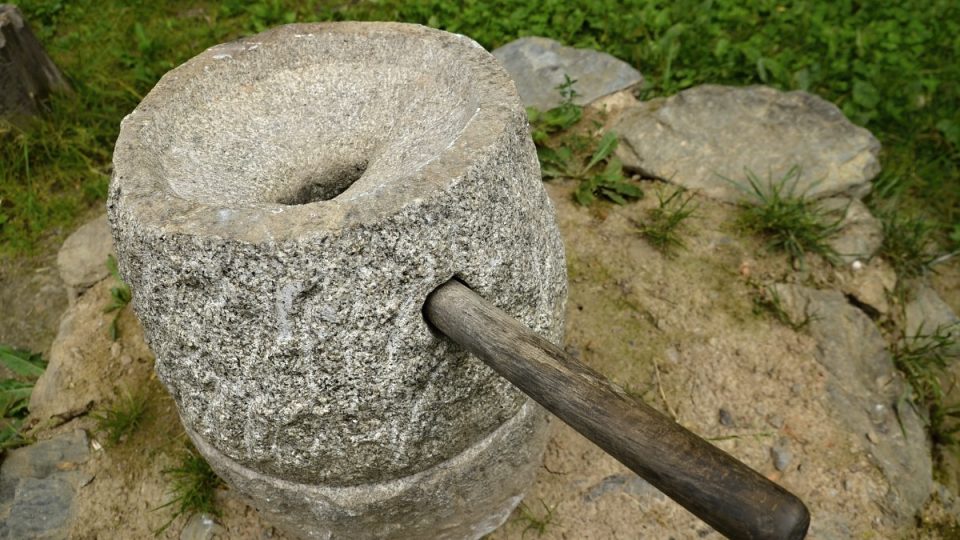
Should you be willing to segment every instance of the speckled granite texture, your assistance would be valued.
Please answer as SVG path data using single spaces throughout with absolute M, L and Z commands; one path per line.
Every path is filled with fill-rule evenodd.
M 469 38 L 413 25 L 386 23 L 332 23 L 286 26 L 208 50 L 167 74 L 123 123 L 116 147 L 108 210 L 121 271 L 134 290 L 134 306 L 157 358 L 157 372 L 178 403 L 182 419 L 210 460 L 227 460 L 219 465 L 302 486 L 345 487 L 377 486 L 455 462 L 492 434 L 513 424 L 528 436 L 501 436 L 511 443 L 484 458 L 533 466 L 523 442 L 542 446 L 543 421 L 512 422 L 528 400 L 479 361 L 429 330 L 420 310 L 429 291 L 454 276 L 553 341 L 560 342 L 566 283 L 563 250 L 551 205 L 541 185 L 538 162 L 515 86 L 494 58 Z M 500 474 L 522 476 L 521 471 L 497 466 Z M 494 462 L 466 461 L 480 470 Z

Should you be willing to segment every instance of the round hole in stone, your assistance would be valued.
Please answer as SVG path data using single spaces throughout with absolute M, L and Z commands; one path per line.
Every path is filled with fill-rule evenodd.
M 352 164 L 343 163 L 327 167 L 322 171 L 307 175 L 288 192 L 279 195 L 276 199 L 276 203 L 286 205 L 301 205 L 319 201 L 332 200 L 345 191 L 358 180 L 362 177 L 368 166 L 367 161 L 362 161 Z

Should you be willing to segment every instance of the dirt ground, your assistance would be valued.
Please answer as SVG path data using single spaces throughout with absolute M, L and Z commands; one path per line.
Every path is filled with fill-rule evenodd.
M 811 538 L 833 538 L 839 524 L 854 538 L 888 538 L 906 534 L 878 505 L 887 487 L 879 470 L 867 458 L 850 433 L 827 421 L 823 369 L 811 358 L 817 343 L 756 310 L 757 283 L 800 281 L 827 287 L 843 272 L 813 260 L 799 275 L 784 257 L 768 253 L 757 240 L 743 235 L 734 227 L 729 206 L 698 197 L 696 215 L 682 232 L 687 247 L 667 258 L 638 236 L 633 221 L 642 219 L 656 203 L 655 190 L 669 187 L 644 181 L 647 198 L 633 205 L 584 208 L 571 202 L 572 182 L 547 184 L 566 243 L 570 285 L 565 346 L 569 352 L 684 425 L 801 497 L 812 511 Z M 70 539 L 149 538 L 173 516 L 168 479 L 161 471 L 173 466 L 186 441 L 174 405 L 152 373 L 152 362 L 132 313 L 122 315 L 120 349 L 106 336 L 110 316 L 96 307 L 108 302 L 109 283 L 103 282 L 83 296 L 91 306 L 84 316 L 90 327 L 78 353 L 86 360 L 73 376 L 102 386 L 89 409 L 102 408 L 123 391 L 142 387 L 151 397 L 145 424 L 127 440 L 109 447 L 89 416 L 82 415 L 59 426 L 39 426 L 35 433 L 42 439 L 80 427 L 93 434 L 93 457 L 82 466 L 94 479 L 81 489 Z M 554 421 L 544 463 L 525 501 L 491 539 L 719 538 L 718 534 L 559 421 Z M 225 486 L 217 492 L 221 514 L 217 537 L 242 539 L 287 538 L 264 521 Z M 40 305 L 31 339 L 39 340 L 65 302 Z M 954 264 L 937 277 L 938 288 L 955 304 L 958 272 Z M 782 472 L 773 466 L 771 447 L 787 444 L 793 457 Z M 175 520 L 159 537 L 178 539 L 187 522 L 185 515 Z M 53 286 L 41 279 L 33 279 L 33 289 Z

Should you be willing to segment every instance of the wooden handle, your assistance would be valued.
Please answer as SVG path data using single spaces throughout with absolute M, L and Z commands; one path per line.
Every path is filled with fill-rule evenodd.
M 629 396 L 598 373 L 580 363 L 456 280 L 451 280 L 431 293 L 424 306 L 426 319 L 442 333 L 480 358 L 497 372 L 547 409 L 695 515 L 729 538 L 758 539 L 804 539 L 809 523 L 809 512 L 797 497 L 639 400 Z

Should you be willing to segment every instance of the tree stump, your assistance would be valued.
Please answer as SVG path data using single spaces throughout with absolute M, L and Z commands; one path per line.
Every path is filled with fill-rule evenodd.
M 69 84 L 48 56 L 24 19 L 19 9 L 12 4 L 0 4 L 0 118 L 12 118 L 36 114 L 38 110 L 38 102 L 53 92 L 69 91 Z

